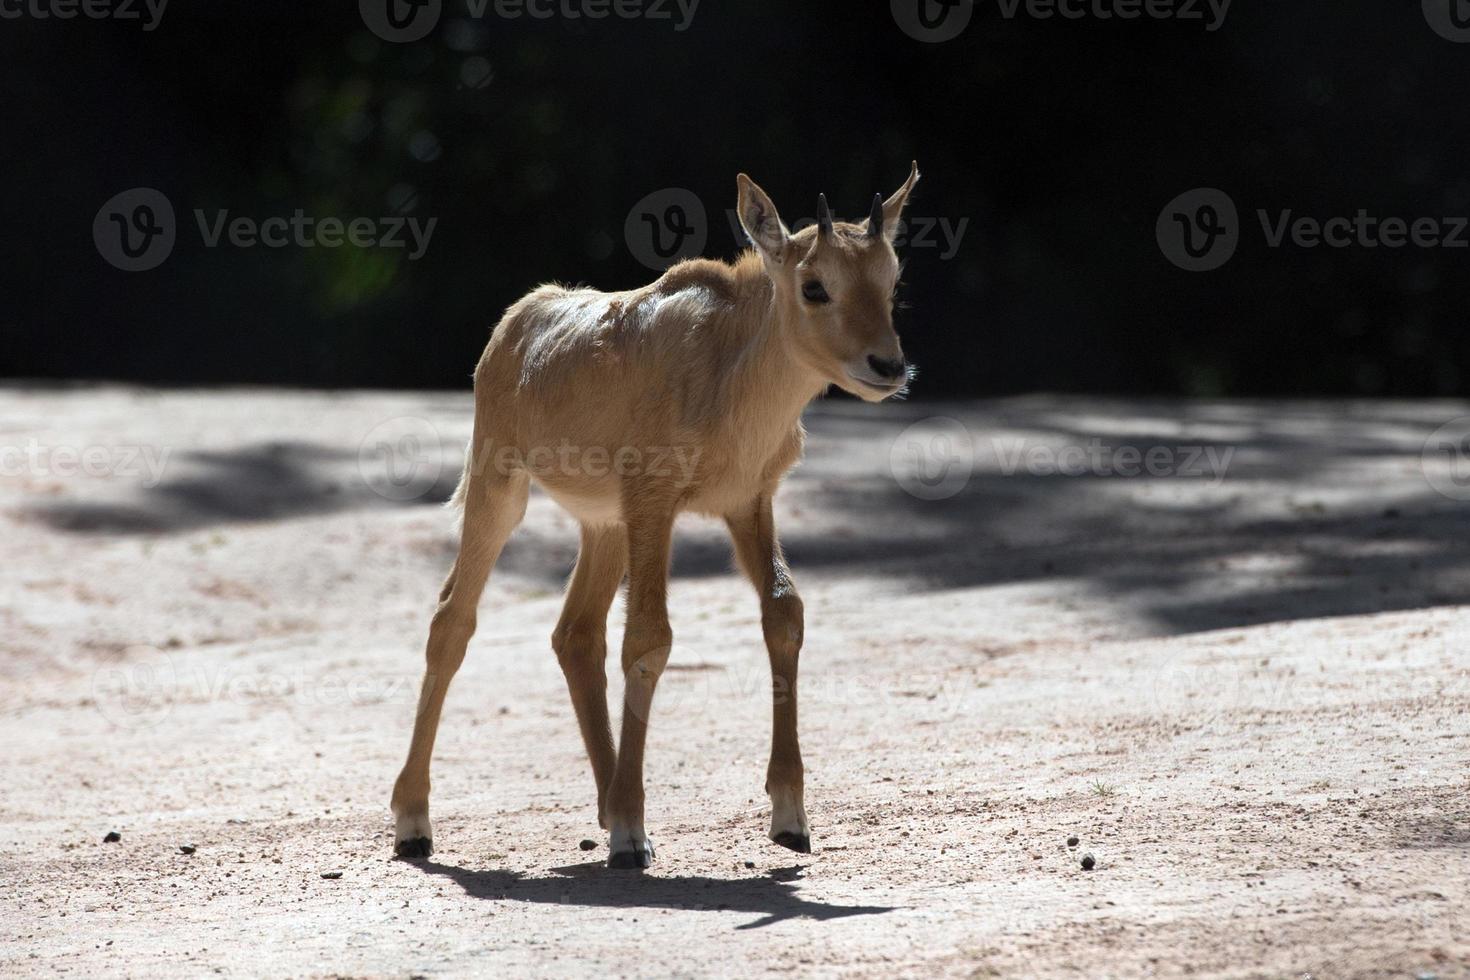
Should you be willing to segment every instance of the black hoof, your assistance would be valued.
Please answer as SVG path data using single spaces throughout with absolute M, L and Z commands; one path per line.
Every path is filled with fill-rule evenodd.
M 807 854 L 811 853 L 810 835 L 787 831 L 783 831 L 772 838 L 775 843 L 796 852 Z
M 651 841 L 646 841 L 641 849 L 611 852 L 608 859 L 607 868 L 612 869 L 646 869 L 650 867 L 655 857 L 654 849 Z
M 409 859 L 417 859 L 426 858 L 432 855 L 433 851 L 432 840 L 427 837 L 419 837 L 411 839 L 396 841 L 395 850 L 398 857 Z

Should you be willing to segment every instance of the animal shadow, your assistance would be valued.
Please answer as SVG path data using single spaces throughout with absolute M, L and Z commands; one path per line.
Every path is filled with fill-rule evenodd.
M 719 878 L 704 876 L 667 876 L 609 871 L 600 861 L 559 867 L 539 876 L 504 870 L 472 870 L 430 861 L 412 862 L 425 873 L 449 878 L 469 895 L 479 899 L 582 906 L 593 908 L 639 908 L 752 912 L 761 917 L 736 927 L 741 930 L 758 928 L 794 918 L 826 920 L 894 911 L 890 906 L 840 905 L 807 900 L 797 895 L 796 884 L 802 877 L 802 866 L 774 869 L 765 874 L 736 878 Z

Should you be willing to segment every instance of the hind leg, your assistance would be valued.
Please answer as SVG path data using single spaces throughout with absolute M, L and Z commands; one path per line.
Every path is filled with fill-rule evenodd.
M 432 834 L 428 809 L 430 759 L 448 686 L 463 660 L 468 643 L 476 628 L 478 602 L 490 573 L 507 539 L 524 516 L 529 487 L 524 473 L 500 474 L 487 467 L 484 473 L 470 473 L 459 553 L 442 591 L 439 604 L 432 620 L 426 650 L 426 667 L 408 757 L 393 789 L 392 808 L 396 823 L 396 852 L 403 857 L 425 857 L 432 853 Z
M 666 598 L 672 529 L 677 501 L 655 488 L 632 488 L 625 499 L 629 568 L 626 625 L 621 658 L 624 674 L 624 698 L 621 732 L 613 778 L 606 795 L 606 811 L 610 842 L 608 867 L 614 868 L 648 868 L 654 858 L 654 849 L 645 832 L 643 761 L 651 706 L 657 682 L 667 663 L 672 641 Z
M 607 830 L 606 801 L 616 762 L 606 697 L 606 621 L 610 606 L 625 573 L 627 563 L 625 534 L 619 527 L 593 527 L 582 525 L 580 552 L 568 588 L 565 604 L 552 641 L 566 681 L 596 782 L 599 825 Z

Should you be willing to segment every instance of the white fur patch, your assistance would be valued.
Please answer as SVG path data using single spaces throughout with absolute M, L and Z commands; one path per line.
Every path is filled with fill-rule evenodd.
M 396 835 L 396 841 L 402 841 L 413 840 L 421 837 L 432 839 L 432 832 L 431 825 L 427 812 L 415 815 L 396 815 L 395 819 Z
M 770 835 L 773 839 L 779 834 L 788 832 L 800 835 L 809 835 L 810 831 L 804 804 L 802 791 L 789 788 L 773 788 L 770 793 L 772 804 L 772 818 Z
M 622 853 L 646 850 L 650 846 L 642 823 L 625 823 L 614 821 L 609 833 L 609 853 Z

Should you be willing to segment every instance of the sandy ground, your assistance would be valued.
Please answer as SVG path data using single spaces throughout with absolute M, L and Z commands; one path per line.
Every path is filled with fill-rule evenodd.
M 428 616 L 454 549 L 446 498 L 469 430 L 469 395 L 39 388 L 0 388 L 0 742 L 0 975 L 12 976 L 589 975 L 1456 977 L 1470 975 L 1470 511 L 1467 475 L 1427 437 L 1470 408 L 1460 404 L 1151 403 L 1032 398 L 951 405 L 822 403 L 811 410 L 808 458 L 779 498 L 778 515 L 808 608 L 801 708 L 815 854 L 800 857 L 767 842 L 763 778 L 770 709 L 756 600 L 731 568 L 719 527 L 693 519 L 681 525 L 671 602 L 676 652 L 656 702 L 648 756 L 648 816 L 660 859 L 648 874 L 604 870 L 592 782 L 548 640 L 575 549 L 575 526 L 539 495 L 490 584 L 469 658 L 450 695 L 435 765 L 436 856 L 426 864 L 392 861 L 387 796 L 406 747 Z M 1129 451 L 1156 451 L 1154 473 L 1134 476 Z

